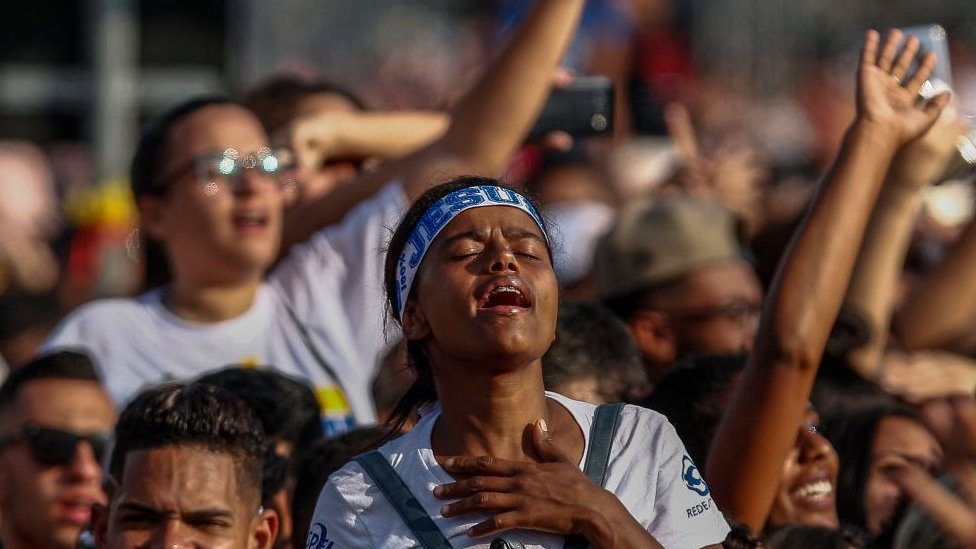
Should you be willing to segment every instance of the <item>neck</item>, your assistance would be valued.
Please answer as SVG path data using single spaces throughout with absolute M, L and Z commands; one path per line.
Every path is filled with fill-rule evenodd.
M 526 450 L 533 445 L 526 435 L 530 427 L 542 417 L 550 426 L 554 425 L 544 392 L 541 371 L 541 361 L 537 359 L 531 363 L 502 373 L 483 367 L 455 364 L 438 370 L 437 385 L 442 414 L 432 434 L 432 441 L 435 453 L 439 455 L 488 455 L 513 460 L 526 460 L 533 454 Z
M 233 284 L 221 284 L 217 285 L 197 284 L 177 279 L 163 292 L 163 304 L 177 316 L 183 319 L 196 322 L 218 322 L 235 318 L 247 312 L 253 304 L 261 282 L 260 279 L 248 280 Z

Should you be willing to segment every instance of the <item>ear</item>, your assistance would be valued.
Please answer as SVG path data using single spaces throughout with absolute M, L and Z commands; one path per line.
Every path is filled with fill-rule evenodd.
M 141 225 L 146 232 L 147 236 L 157 240 L 163 240 L 166 234 L 165 225 L 165 211 L 162 197 L 152 196 L 143 196 L 138 199 L 138 207 Z
M 632 315 L 627 322 L 640 350 L 645 363 L 651 367 L 661 364 L 671 364 L 677 356 L 677 339 L 668 317 L 662 313 L 651 310 L 642 310 Z
M 251 537 L 251 546 L 247 549 L 271 549 L 274 545 L 277 538 L 279 526 L 279 521 L 277 513 L 271 509 L 263 509 L 261 513 L 255 521 Z
M 426 338 L 430 333 L 430 327 L 424 314 L 418 305 L 415 298 L 410 297 L 407 301 L 401 321 L 402 329 L 405 339 L 410 340 L 420 340 Z
M 95 502 L 92 507 L 92 533 L 95 539 L 96 547 L 107 547 L 107 533 L 109 522 L 109 506 Z

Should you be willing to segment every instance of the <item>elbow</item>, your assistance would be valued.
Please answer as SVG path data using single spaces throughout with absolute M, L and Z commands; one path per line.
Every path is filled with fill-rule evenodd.
M 774 336 L 767 343 L 757 342 L 756 352 L 761 356 L 768 357 L 760 362 L 770 364 L 804 373 L 815 374 L 818 368 L 822 358 L 826 341 L 816 342 L 800 328 L 777 330 Z

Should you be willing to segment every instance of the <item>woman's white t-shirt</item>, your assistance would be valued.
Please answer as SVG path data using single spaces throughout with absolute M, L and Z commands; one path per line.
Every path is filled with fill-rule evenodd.
M 314 389 L 322 409 L 324 429 L 328 435 L 340 434 L 357 424 L 368 424 L 377 421 L 370 388 L 380 354 L 385 346 L 385 293 L 382 281 L 385 244 L 409 203 L 401 184 L 393 182 L 378 194 L 356 206 L 340 223 L 318 232 L 307 242 L 295 247 L 261 285 L 250 309 L 236 318 L 216 323 L 188 322 L 171 313 L 161 302 L 161 290 L 151 291 L 134 298 L 96 300 L 77 309 L 62 322 L 44 344 L 45 352 L 65 349 L 82 350 L 92 357 L 109 392 L 121 407 L 143 388 L 163 381 L 188 379 L 230 365 L 266 366 L 309 383 Z
M 730 529 L 711 499 L 709 491 L 673 428 L 663 415 L 637 406 L 624 406 L 614 439 L 604 487 L 616 495 L 637 521 L 667 549 L 698 548 L 723 542 Z M 308 537 L 307 549 L 339 549 L 357 547 L 411 548 L 418 546 L 412 533 L 373 481 L 356 461 L 352 461 L 331 476 L 320 495 Z M 491 538 L 471 538 L 465 533 L 469 528 L 489 517 L 485 513 L 446 518 L 441 515 L 440 508 L 447 502 L 433 497 L 434 487 L 454 481 L 435 460 L 431 447 L 431 432 L 441 410 L 434 405 L 411 432 L 382 446 L 379 450 L 397 472 L 434 522 L 455 548 L 488 548 Z M 569 411 L 583 431 L 587 450 L 590 443 L 589 433 L 596 406 L 547 392 L 547 396 L 557 401 Z M 565 537 L 534 531 L 519 530 L 512 532 L 529 548 L 562 549 Z

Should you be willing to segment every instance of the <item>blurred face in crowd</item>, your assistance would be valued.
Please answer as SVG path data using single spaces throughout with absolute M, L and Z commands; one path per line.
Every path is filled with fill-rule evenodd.
M 454 363 L 472 361 L 491 363 L 492 358 L 502 358 L 498 364 L 511 364 L 513 357 L 524 363 L 541 358 L 554 339 L 557 313 L 558 289 L 545 237 L 540 228 L 527 213 L 512 207 L 496 206 L 469 209 L 458 215 L 438 236 L 425 256 L 415 283 L 415 297 L 410 297 L 404 315 L 404 333 L 410 339 L 424 339 L 434 367 L 445 358 Z
M 752 267 L 745 261 L 737 260 L 719 263 L 695 269 L 685 277 L 679 300 L 667 314 L 676 336 L 679 356 L 695 353 L 720 354 L 734 354 L 750 350 L 757 330 L 763 291 Z
M 937 475 L 942 466 L 942 451 L 936 439 L 925 427 L 913 419 L 897 416 L 888 416 L 880 421 L 871 450 L 871 463 L 865 485 L 864 502 L 868 533 L 875 535 L 880 534 L 894 514 L 904 497 L 903 490 L 888 477 L 886 473 L 907 466 L 917 466 Z
M 782 480 L 768 520 L 770 525 L 801 524 L 834 528 L 840 526 L 836 508 L 836 491 L 839 462 L 837 454 L 830 442 L 817 431 L 819 417 L 810 407 L 799 427 L 795 445 L 784 464 Z
M 272 263 L 277 254 L 281 232 L 282 194 L 277 179 L 256 169 L 241 169 L 238 182 L 213 170 L 204 171 L 196 168 L 198 159 L 216 158 L 232 148 L 241 158 L 260 161 L 262 151 L 267 151 L 268 139 L 257 118 L 248 111 L 236 105 L 211 105 L 196 111 L 174 125 L 168 137 L 168 153 L 160 177 L 177 173 L 164 196 L 150 196 L 140 199 L 140 212 L 145 226 L 150 235 L 164 243 L 176 276 L 192 276 L 220 282 L 259 278 Z
M 177 446 L 173 445 L 127 453 L 122 476 L 113 487 L 109 507 L 98 509 L 95 526 L 97 546 L 103 549 L 170 549 L 174 547 L 221 549 L 268 549 L 273 545 L 277 528 L 277 518 L 274 512 L 260 508 L 260 489 L 256 486 L 242 484 L 242 468 L 235 458 L 227 453 L 194 446 Z
M 750 351 L 757 331 L 762 299 L 762 289 L 752 266 L 744 260 L 730 260 L 697 268 L 667 287 L 645 295 L 649 303 L 629 319 L 628 323 L 641 351 L 649 380 L 655 383 L 672 363 L 685 356 L 695 354 L 735 354 Z
M 98 459 L 115 421 L 116 413 L 110 398 L 100 384 L 90 381 L 62 379 L 38 379 L 26 382 L 21 388 L 15 401 L 0 414 L 0 436 L 13 438 L 0 448 L 0 539 L 7 549 L 32 548 L 74 548 L 81 531 L 90 523 L 92 505 L 105 501 L 101 486 L 102 472 Z

